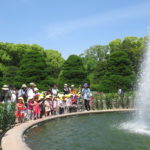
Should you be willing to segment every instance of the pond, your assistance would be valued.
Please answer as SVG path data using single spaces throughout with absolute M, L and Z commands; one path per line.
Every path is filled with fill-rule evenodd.
M 29 147 L 33 150 L 150 150 L 150 136 L 133 133 L 127 131 L 121 128 L 120 124 L 127 121 L 131 115 L 131 113 L 124 112 L 114 113 L 92 114 L 60 118 L 43 123 L 27 131 L 25 135 L 25 141 Z

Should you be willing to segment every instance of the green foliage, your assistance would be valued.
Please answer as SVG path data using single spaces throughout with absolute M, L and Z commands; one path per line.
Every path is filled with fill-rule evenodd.
M 31 45 L 27 44 L 20 44 L 6 43 L 0 42 L 0 87 L 4 84 L 14 85 L 20 87 L 22 83 L 36 82 L 40 88 L 44 90 L 56 83 L 63 85 L 66 81 L 69 84 L 74 84 L 78 85 L 85 81 L 90 83 L 93 90 L 103 91 L 108 92 L 112 92 L 116 91 L 117 87 L 123 87 L 125 91 L 132 89 L 135 80 L 138 73 L 139 64 L 140 64 L 143 58 L 143 54 L 146 48 L 148 37 L 138 38 L 140 37 L 126 37 L 123 39 L 117 39 L 112 41 L 107 45 L 96 45 L 91 47 L 81 54 L 79 59 L 77 55 L 73 57 L 71 56 L 65 61 L 59 52 L 51 49 L 45 50 L 41 47 L 35 44 Z
M 105 60 L 107 56 L 107 52 L 109 51 L 109 47 L 107 45 L 105 46 L 100 45 L 96 45 L 92 47 L 91 47 L 88 49 L 82 54 L 79 56 L 82 58 L 84 66 L 86 70 L 88 76 L 88 80 L 89 78 L 90 82 L 93 82 L 94 78 L 93 80 L 95 70 L 97 69 L 96 67 L 98 62 L 104 61 Z
M 131 90 L 133 87 L 135 79 L 136 81 L 136 76 L 138 73 L 139 64 L 140 64 L 143 58 L 143 54 L 146 48 L 148 37 L 141 38 L 135 37 L 125 37 L 123 40 L 119 39 L 114 40 L 108 43 L 110 44 L 105 46 L 97 45 L 87 50 L 82 54 L 80 55 L 83 60 L 85 68 L 88 74 L 88 77 L 91 83 L 92 88 L 95 90 L 109 92 L 115 92 L 117 89 L 117 87 L 121 87 L 125 90 Z M 120 53 L 124 53 L 123 55 Z M 113 54 L 114 56 L 111 55 Z
M 58 76 L 61 70 L 62 64 L 64 63 L 64 59 L 62 58 L 60 53 L 54 50 L 46 50 L 46 51 L 41 47 L 35 44 L 31 45 L 27 44 L 22 44 L 4 43 L 0 42 L 0 87 L 4 84 L 13 85 L 19 88 L 20 87 L 22 83 L 29 83 L 30 81 L 35 82 L 40 82 L 38 86 L 43 88 L 43 90 L 47 88 L 50 84 L 56 83 Z
M 16 77 L 16 81 L 19 81 L 21 83 L 38 82 L 40 85 L 40 81 L 41 82 L 46 79 L 47 73 L 46 71 L 45 71 L 47 67 L 46 64 L 45 59 L 43 54 L 44 54 L 43 50 L 40 48 L 38 49 L 34 47 L 33 46 L 32 50 L 28 51 L 24 56 L 21 62 L 20 61 L 20 66 L 17 73 Z
M 141 56 L 142 56 L 144 51 L 146 47 L 147 46 L 143 43 L 145 43 L 145 39 L 144 38 L 132 37 L 126 37 L 122 42 L 122 46 L 124 51 L 127 53 L 129 58 L 132 63 L 133 68 L 137 73 L 139 65 L 139 64 L 141 61 L 140 62 Z
M 79 85 L 85 83 L 83 82 L 87 82 L 87 75 L 84 68 L 82 60 L 79 56 L 75 55 L 70 55 L 68 59 L 65 62 L 62 68 L 62 70 L 59 77 L 59 84 L 63 84 L 65 83 Z
M 118 88 L 122 88 L 124 90 L 128 90 L 132 88 L 134 79 L 134 73 L 132 68 L 131 63 L 126 53 L 122 51 L 117 51 L 112 53 L 111 52 L 109 59 L 107 61 L 107 71 L 106 69 L 104 76 L 102 81 L 101 79 L 100 86 L 101 90 L 105 92 L 113 92 L 117 91 Z
M 97 110 L 106 109 L 110 109 L 125 108 L 133 108 L 134 106 L 134 94 L 130 92 L 125 93 L 123 97 L 122 97 L 116 93 L 103 93 L 93 92 L 93 109 Z
M 93 84 L 94 83 L 90 84 L 90 89 L 93 91 L 100 91 L 101 89 L 100 90 L 100 85 L 98 83 L 96 84 L 97 83 Z
M 111 41 L 109 44 L 109 45 L 111 52 L 118 51 L 122 50 L 122 41 L 119 39 L 118 39 Z
M 110 50 L 111 52 L 118 51 L 123 51 L 128 54 L 128 57 L 132 63 L 133 68 L 136 73 L 137 73 L 139 65 L 140 61 L 141 63 L 141 58 L 146 47 L 146 43 L 147 39 L 146 37 L 142 38 L 134 37 L 125 37 L 122 41 L 119 39 L 114 40 L 109 43 Z
M 11 85 L 9 84 L 14 85 L 15 85 L 15 81 L 14 78 L 16 75 L 18 68 L 19 67 L 13 66 L 10 66 L 6 67 L 6 70 L 3 75 L 3 82 L 6 84 Z
M 19 64 L 23 56 L 30 47 L 30 45 L 24 44 L 18 44 L 8 43 L 4 43 L 0 42 L 0 63 L 4 64 L 6 66 L 19 66 Z
M 96 69 L 94 73 L 94 79 L 93 83 L 95 84 L 100 83 L 101 80 L 103 80 L 103 78 L 107 69 L 107 61 L 105 60 L 103 61 L 99 61 L 97 64 Z
M 46 62 L 49 75 L 50 74 L 55 78 L 57 78 L 59 73 L 60 73 L 62 65 L 63 65 L 64 61 L 64 60 L 59 52 L 54 50 L 47 50 L 45 51 L 46 55 Z
M 6 71 L 6 69 L 5 64 L 4 66 L 1 62 L 0 64 L 0 86 L 4 85 L 3 84 L 3 76 Z
M 37 85 L 40 89 L 45 90 L 49 89 L 55 85 L 53 84 L 57 84 L 57 80 L 54 78 L 50 76 L 47 76 L 45 80 L 41 81 L 39 85 L 37 82 Z
M 0 103 L 0 129 L 3 133 L 5 131 L 9 128 L 14 124 L 15 124 L 15 117 L 16 119 L 15 114 L 15 108 L 16 108 L 14 103 L 9 104 L 7 103 L 4 104 Z

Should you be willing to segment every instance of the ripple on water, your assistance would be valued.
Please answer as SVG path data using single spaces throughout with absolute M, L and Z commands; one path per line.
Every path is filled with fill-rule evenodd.
M 108 113 L 106 114 L 97 114 L 69 117 L 60 119 L 52 120 L 46 123 L 44 123 L 39 126 L 32 129 L 28 132 L 26 134 L 25 140 L 29 147 L 30 147 L 34 150 L 50 150 L 48 149 L 55 150 L 141 150 L 141 149 L 145 150 L 149 150 L 150 144 L 150 138 L 149 136 L 128 132 L 130 130 L 126 130 L 121 122 L 127 122 L 127 121 L 131 113 Z

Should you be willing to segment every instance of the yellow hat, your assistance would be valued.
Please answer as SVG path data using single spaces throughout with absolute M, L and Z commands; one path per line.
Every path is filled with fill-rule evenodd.
M 41 93 L 38 99 L 39 100 L 44 99 L 44 95 L 42 94 Z
M 65 95 L 66 98 L 69 98 L 70 96 L 70 94 Z
M 23 97 L 18 97 L 18 100 L 22 100 L 23 104 L 24 102 L 24 101 Z
M 51 98 L 50 97 L 50 95 L 48 95 L 44 98 L 47 99 Z
M 64 97 L 62 96 L 64 95 L 59 93 L 58 96 L 60 98 Z
M 24 100 L 23 97 L 18 97 L 18 100 Z

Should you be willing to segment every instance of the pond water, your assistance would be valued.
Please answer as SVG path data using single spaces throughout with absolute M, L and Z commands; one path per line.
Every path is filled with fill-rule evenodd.
M 68 117 L 64 118 L 60 118 L 43 123 L 27 131 L 25 135 L 25 141 L 29 147 L 33 150 L 150 150 L 150 136 L 136 133 L 132 133 L 128 131 L 121 128 L 121 124 L 129 120 L 129 116 L 131 116 L 131 113 L 119 112 L 121 113 L 115 113 L 92 114 L 85 115 Z

